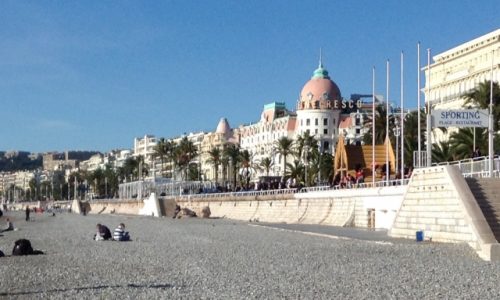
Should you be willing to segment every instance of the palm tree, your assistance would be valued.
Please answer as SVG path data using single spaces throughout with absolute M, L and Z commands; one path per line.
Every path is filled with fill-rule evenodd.
M 449 142 L 442 142 L 438 143 L 434 143 L 432 149 L 432 161 L 439 163 L 442 162 L 446 162 L 455 161 L 453 148 L 451 147 Z
M 407 166 L 413 166 L 413 155 L 414 151 L 418 151 L 418 111 L 412 111 L 405 115 L 404 124 L 404 135 L 405 159 L 404 164 Z M 421 110 L 421 118 L 420 122 L 421 132 L 421 141 L 425 141 L 426 126 L 425 121 L 424 115 L 424 110 Z
M 385 105 L 379 105 L 375 107 L 375 144 L 383 144 L 385 140 L 386 136 L 386 132 L 387 126 L 386 127 L 387 118 L 389 118 L 389 128 L 394 128 L 393 123 L 394 125 L 394 115 L 391 113 L 389 116 Z M 365 120 L 364 125 L 367 129 L 367 131 L 363 138 L 365 144 L 372 144 L 373 128 L 373 121 L 372 114 L 369 114 Z
M 286 160 L 287 156 L 293 153 L 293 151 L 294 141 L 288 137 L 284 136 L 279 139 L 275 142 L 275 152 L 283 156 L 283 176 L 287 175 L 286 174 L 286 165 L 287 167 Z
M 465 100 L 465 104 L 471 104 L 477 106 L 482 109 L 489 109 L 490 99 L 491 81 L 486 80 L 464 95 L 463 97 L 466 101 Z M 497 120 L 500 120 L 500 88 L 497 82 L 493 82 L 493 108 L 494 126 L 494 130 L 496 133 L 499 129 L 499 125 Z
M 312 137 L 308 131 L 307 131 L 300 135 L 298 136 L 295 144 L 296 148 L 297 157 L 300 159 L 302 157 L 302 153 L 304 149 L 304 148 L 308 148 L 310 152 L 311 151 L 318 150 L 318 145 L 317 141 L 313 135 Z
M 165 138 L 160 138 L 154 148 L 154 155 L 155 157 L 159 157 L 161 162 L 160 172 L 160 176 L 164 177 L 163 176 L 164 168 L 164 160 L 167 155 L 166 149 L 166 145 L 167 141 L 166 142 Z
M 188 137 L 183 137 L 173 152 L 174 152 L 174 164 L 182 171 L 183 175 L 183 179 L 186 180 L 188 175 L 189 166 L 193 159 L 198 155 L 198 151 L 196 147 L 192 141 L 188 140 Z
M 242 174 L 244 178 L 243 179 L 245 184 L 245 188 L 248 188 L 251 176 L 250 171 L 250 169 L 254 169 L 253 159 L 253 155 L 247 150 L 246 149 L 240 152 L 240 160 L 241 166 L 243 170 Z
M 266 174 L 266 176 L 269 176 L 269 172 L 274 163 L 270 157 L 266 157 L 262 159 L 259 164 L 259 169 L 264 170 Z
M 286 176 L 288 176 L 297 180 L 297 182 L 303 182 L 304 180 L 304 170 L 305 170 L 304 166 L 301 162 L 300 160 L 294 160 L 294 162 L 293 164 L 289 163 L 287 165 L 289 170 L 286 174 Z
M 330 181 L 331 178 L 333 180 L 334 171 L 333 166 L 334 166 L 333 157 L 330 153 L 325 152 L 320 154 L 319 169 L 320 177 L 321 181 Z
M 461 128 L 456 132 L 452 133 L 450 136 L 450 145 L 453 149 L 456 159 L 461 159 L 470 158 L 473 150 L 474 140 L 474 135 L 473 128 Z M 476 129 L 475 137 L 476 139 L 476 144 L 479 148 L 482 153 L 487 153 L 488 141 L 488 134 L 486 129 L 482 128 L 480 129 Z
M 219 166 L 221 163 L 222 154 L 221 150 L 217 147 L 214 147 L 208 151 L 209 159 L 208 158 L 208 163 L 212 164 L 214 168 L 215 180 L 216 183 L 218 183 L 218 172 Z
M 228 159 L 229 163 L 231 164 L 233 176 L 233 188 L 237 187 L 236 186 L 236 179 L 237 171 L 240 160 L 240 151 L 239 146 L 238 146 L 234 144 L 231 144 L 224 149 L 224 154 Z

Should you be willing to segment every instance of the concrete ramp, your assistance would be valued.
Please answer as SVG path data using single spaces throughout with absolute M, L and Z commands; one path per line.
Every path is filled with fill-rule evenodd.
M 139 214 L 141 215 L 159 217 L 161 216 L 161 213 L 159 203 L 155 193 L 151 193 L 149 197 L 148 198 L 143 200 L 144 202 L 144 206 L 140 209 Z
M 423 231 L 425 238 L 440 242 L 466 242 L 477 251 L 480 257 L 486 260 L 500 260 L 500 247 L 485 217 L 465 180 L 456 166 L 439 166 L 415 170 L 392 227 L 389 232 L 390 236 L 403 238 L 416 239 L 416 231 Z

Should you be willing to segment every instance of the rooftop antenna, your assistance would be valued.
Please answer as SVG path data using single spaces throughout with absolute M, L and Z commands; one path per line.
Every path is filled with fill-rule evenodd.
M 319 64 L 319 68 L 323 68 L 322 59 L 322 49 L 320 46 Z

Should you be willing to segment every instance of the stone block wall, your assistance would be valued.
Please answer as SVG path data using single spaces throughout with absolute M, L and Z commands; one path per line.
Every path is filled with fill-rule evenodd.
M 390 233 L 390 236 L 415 239 L 417 231 L 423 230 L 425 238 L 430 238 L 434 241 L 447 242 L 467 242 L 476 249 L 481 248 L 478 244 L 477 225 L 471 220 L 483 217 L 480 212 L 471 210 L 467 205 L 478 206 L 462 176 L 454 166 L 440 166 L 415 170 L 407 191 Z

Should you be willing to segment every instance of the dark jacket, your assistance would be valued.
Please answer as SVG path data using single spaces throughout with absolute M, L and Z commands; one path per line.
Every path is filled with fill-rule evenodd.
M 108 240 L 111 239 L 112 236 L 110 231 L 108 227 L 104 225 L 101 225 L 99 229 L 99 234 L 104 240 Z

